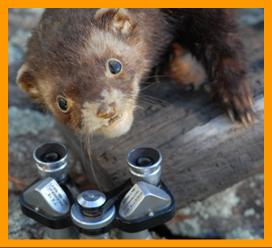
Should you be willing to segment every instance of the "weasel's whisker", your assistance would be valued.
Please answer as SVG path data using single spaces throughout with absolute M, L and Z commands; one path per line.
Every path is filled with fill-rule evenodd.
M 158 84 L 159 82 L 160 84 L 160 81 L 157 81 L 153 82 L 146 82 L 144 83 L 148 85 L 146 85 L 141 87 L 140 90 L 141 91 L 143 91 L 153 86 Z
M 147 101 L 147 99 L 156 103 L 160 103 L 165 105 L 169 105 L 169 102 L 168 102 L 164 100 L 153 96 L 147 95 L 142 93 L 140 96 L 140 98 L 146 99 Z
M 131 94 L 127 94 L 127 98 L 132 99 L 130 100 L 144 103 L 153 104 L 151 105 L 159 104 L 163 104 L 167 106 L 169 105 L 169 102 L 166 101 L 149 95 L 146 95 L 142 93 L 139 95 Z
M 160 74 L 162 75 L 155 75 L 147 76 L 143 79 L 145 80 L 155 78 L 167 78 L 170 76 L 166 75 Z
M 93 138 L 93 136 L 91 132 L 90 135 L 85 135 L 87 134 L 81 135 L 81 145 L 84 152 L 86 152 L 88 161 L 88 164 L 87 168 L 84 167 L 86 171 L 93 179 L 95 184 L 97 185 L 98 189 L 101 189 L 101 186 L 99 181 L 96 175 L 95 168 L 94 160 L 93 159 L 91 145 L 91 141 Z

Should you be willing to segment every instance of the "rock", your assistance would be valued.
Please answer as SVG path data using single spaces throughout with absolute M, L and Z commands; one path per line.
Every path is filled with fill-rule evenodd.
M 49 141 L 56 141 L 63 142 L 63 141 L 58 132 L 54 126 L 54 121 L 50 115 L 46 115 L 34 110 L 26 109 L 20 109 L 12 106 L 9 110 L 9 152 L 8 150 L 9 158 L 9 174 L 10 180 L 9 189 L 17 191 L 22 189 L 22 187 L 27 185 L 31 183 L 37 176 L 36 170 L 34 167 L 34 162 L 32 157 L 32 153 L 35 147 L 40 144 Z
M 253 208 L 249 208 L 251 209 L 247 209 L 244 213 L 244 216 L 247 217 L 254 216 L 255 214 L 255 210 Z
M 239 9 L 238 12 L 239 13 L 238 20 L 241 26 L 257 25 L 258 23 L 262 23 L 264 19 L 264 9 L 260 8 L 249 8 L 245 9 Z
M 19 109 L 16 107 L 10 107 L 8 112 L 9 128 L 9 137 L 12 138 L 16 136 L 28 134 L 38 135 L 39 133 L 45 129 L 49 129 L 53 127 L 54 123 L 52 116 L 28 109 Z
M 19 47 L 12 43 L 9 43 L 8 46 L 8 64 L 13 64 L 17 62 L 17 61 L 21 61 L 23 56 L 23 51 Z
M 32 238 L 36 239 L 39 238 L 43 238 L 44 234 L 45 228 L 41 226 L 33 220 L 25 216 L 21 211 L 18 200 L 17 196 L 13 194 L 9 194 L 9 206 L 8 217 L 9 215 L 8 222 L 8 238 L 11 239 L 28 239 Z
M 264 230 L 263 223 L 263 175 L 260 174 L 241 182 L 222 192 L 214 195 L 202 201 L 194 203 L 185 208 L 181 209 L 177 212 L 177 216 L 181 216 L 182 220 L 175 223 L 170 223 L 169 226 L 172 231 L 179 235 L 180 235 L 198 238 L 215 238 L 250 239 L 262 239 Z M 254 190 L 250 186 L 254 184 Z

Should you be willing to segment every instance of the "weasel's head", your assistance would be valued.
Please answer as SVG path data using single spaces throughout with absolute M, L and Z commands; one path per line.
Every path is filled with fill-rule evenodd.
M 56 119 L 74 130 L 83 134 L 88 134 L 96 132 L 101 133 L 108 137 L 120 136 L 128 131 L 132 124 L 135 105 L 139 90 L 139 82 L 146 69 L 148 62 L 145 58 L 145 49 L 139 36 L 139 28 L 135 19 L 128 9 L 100 9 L 96 10 L 78 9 L 57 9 L 46 11 L 29 41 L 25 62 L 18 72 L 17 83 L 22 89 L 52 112 Z

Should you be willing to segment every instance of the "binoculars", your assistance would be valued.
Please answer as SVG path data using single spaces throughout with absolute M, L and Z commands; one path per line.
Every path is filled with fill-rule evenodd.
M 128 154 L 127 159 L 128 169 L 130 173 L 130 178 L 121 185 L 109 192 L 102 192 L 92 189 L 80 192 L 69 175 L 68 149 L 62 144 L 58 143 L 46 143 L 36 148 L 33 153 L 35 164 L 41 178 L 34 182 L 23 191 L 20 196 L 20 203 L 23 213 L 48 228 L 48 236 L 51 238 L 65 239 L 76 238 L 101 239 L 109 238 L 148 239 L 152 238 L 149 230 L 164 223 L 172 218 L 175 212 L 175 202 L 173 196 L 166 186 L 161 180 L 161 167 L 162 155 L 158 150 L 148 147 L 141 147 L 131 150 Z

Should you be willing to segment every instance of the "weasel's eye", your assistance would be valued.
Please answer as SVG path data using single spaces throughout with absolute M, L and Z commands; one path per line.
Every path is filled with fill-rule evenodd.
M 68 102 L 63 96 L 58 96 L 57 99 L 57 104 L 60 110 L 65 113 L 68 112 L 69 109 Z
M 110 59 L 109 61 L 108 59 L 108 66 L 109 70 L 112 74 L 116 74 L 120 73 L 122 69 L 122 65 L 121 64 L 118 60 L 114 59 Z

